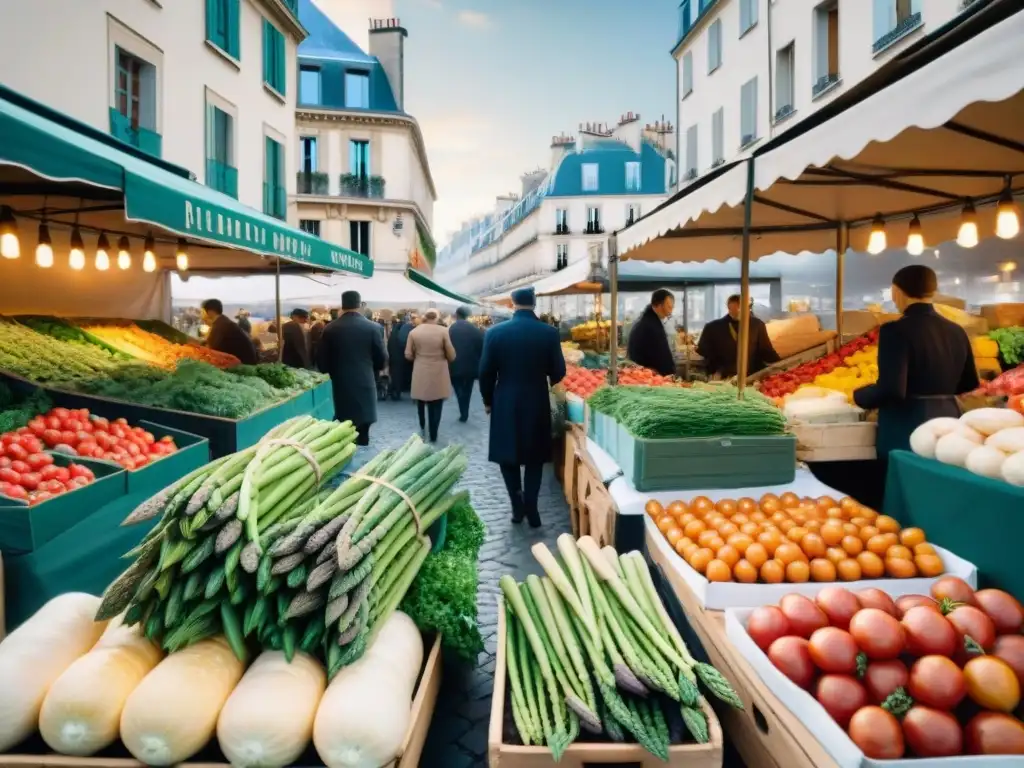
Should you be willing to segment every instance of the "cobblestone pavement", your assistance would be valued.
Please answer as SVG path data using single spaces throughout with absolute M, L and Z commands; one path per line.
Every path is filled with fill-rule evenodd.
M 439 444 L 456 443 L 465 446 L 469 464 L 461 485 L 471 492 L 474 508 L 487 526 L 487 536 L 480 554 L 479 623 L 486 645 L 475 669 L 461 668 L 449 663 L 445 669 L 438 704 L 421 763 L 426 768 L 464 768 L 487 765 L 487 739 L 496 650 L 498 578 L 508 572 L 521 578 L 530 573 L 542 574 L 530 552 L 530 547 L 539 540 L 553 546 L 558 535 L 569 530 L 568 512 L 561 488 L 547 466 L 539 504 L 544 527 L 532 530 L 527 524 L 511 525 L 508 499 L 497 465 L 487 462 L 489 425 L 479 395 L 475 391 L 470 420 L 464 424 L 458 422 L 458 409 L 454 398 L 446 402 L 439 434 Z M 418 427 L 415 405 L 406 398 L 400 403 L 379 403 L 378 421 L 371 430 L 371 451 L 400 446 Z

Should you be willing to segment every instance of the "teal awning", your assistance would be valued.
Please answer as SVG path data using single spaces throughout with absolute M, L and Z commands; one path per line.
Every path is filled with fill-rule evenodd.
M 407 277 L 412 281 L 430 290 L 445 296 L 463 304 L 474 305 L 478 303 L 475 299 L 448 289 L 433 280 L 428 276 L 421 272 L 412 268 L 407 268 Z
M 50 181 L 75 183 L 122 192 L 126 220 L 147 223 L 187 238 L 190 242 L 203 243 L 275 257 L 315 270 L 346 272 L 368 277 L 373 274 L 373 261 L 360 254 L 324 241 L 243 204 L 233 198 L 183 176 L 168 163 L 143 159 L 131 147 L 119 148 L 119 142 L 31 100 L 0 86 L 0 165 L 15 166 Z

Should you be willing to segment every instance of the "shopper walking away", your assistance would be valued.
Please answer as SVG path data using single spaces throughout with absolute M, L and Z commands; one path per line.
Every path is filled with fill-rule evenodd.
M 202 303 L 202 320 L 209 328 L 206 344 L 209 348 L 237 357 L 242 364 L 253 365 L 258 364 L 258 358 L 252 340 L 249 335 L 234 322 L 223 314 L 223 303 L 217 299 L 208 299 Z
M 653 292 L 650 303 L 633 326 L 628 337 L 627 358 L 636 364 L 652 369 L 662 376 L 674 375 L 676 371 L 674 358 L 669 343 L 664 323 L 672 314 L 674 307 L 674 297 L 669 290 L 659 289 Z
M 357 428 L 357 445 L 364 446 L 369 445 L 369 429 L 377 420 L 376 374 L 387 366 L 387 355 L 382 338 L 375 323 L 362 316 L 360 309 L 361 297 L 357 291 L 347 291 L 342 294 L 342 311 L 340 317 L 325 328 L 319 347 L 318 365 L 321 371 L 330 375 L 335 408 L 335 418 L 339 421 L 350 420 Z
M 419 318 L 412 312 L 400 330 L 398 342 L 399 353 L 404 362 L 405 358 L 405 351 L 408 343 L 408 339 L 413 329 L 419 325 Z M 413 367 L 411 362 L 406 361 L 402 369 L 402 375 L 398 384 L 400 393 L 409 392 L 411 388 L 411 382 Z
M 470 308 L 461 305 L 455 312 L 456 319 L 449 329 L 449 335 L 456 354 L 455 360 L 450 366 L 451 381 L 458 403 L 460 414 L 459 420 L 464 423 L 468 421 L 474 382 L 478 375 L 483 342 L 483 331 L 469 322 Z
M 409 367 L 404 355 L 404 347 L 402 329 L 405 328 L 404 315 L 397 315 L 393 322 L 390 334 L 387 340 L 387 348 L 389 360 L 390 392 L 390 398 L 394 401 L 400 401 L 407 368 Z M 408 339 L 408 334 L 404 334 L 405 343 Z
M 313 314 L 313 321 L 309 328 L 309 336 L 310 358 L 313 363 L 317 360 L 319 343 L 326 324 L 323 314 Z
M 451 394 L 449 364 L 456 359 L 456 353 L 449 336 L 448 329 L 439 324 L 440 314 L 436 309 L 430 309 L 425 312 L 422 323 L 409 334 L 404 357 L 413 364 L 411 387 L 411 398 L 416 401 L 420 426 L 432 443 L 436 442 L 444 402 Z
M 290 367 L 307 369 L 311 367 L 310 342 L 306 328 L 309 320 L 309 313 L 305 309 L 297 308 L 291 312 L 289 321 L 282 326 L 282 336 L 283 342 L 281 362 Z
M 533 528 L 541 525 L 538 500 L 544 463 L 551 462 L 553 450 L 549 389 L 564 378 L 566 369 L 557 331 L 539 320 L 534 313 L 535 295 L 533 288 L 522 288 L 511 293 L 515 312 L 510 320 L 496 325 L 485 334 L 479 375 L 481 395 L 487 412 L 491 417 L 488 459 L 499 464 L 512 506 L 512 523 L 520 523 L 525 516 Z
M 728 315 L 708 323 L 701 332 L 697 350 L 698 354 L 705 359 L 707 374 L 727 378 L 737 375 L 741 296 L 732 294 L 727 301 Z M 770 340 L 765 323 L 751 313 L 749 319 L 748 364 L 747 375 L 763 370 L 766 366 L 781 360 Z

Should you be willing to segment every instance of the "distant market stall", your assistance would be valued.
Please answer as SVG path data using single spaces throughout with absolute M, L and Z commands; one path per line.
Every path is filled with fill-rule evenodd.
M 423 310 L 434 307 L 448 312 L 462 305 L 472 306 L 476 304 L 474 299 L 445 288 L 418 270 L 408 268 L 402 271 L 397 270 L 379 269 L 368 280 L 353 276 L 333 281 L 334 288 L 339 291 L 356 290 L 360 293 L 363 303 L 370 309 L 406 310 L 410 309 Z

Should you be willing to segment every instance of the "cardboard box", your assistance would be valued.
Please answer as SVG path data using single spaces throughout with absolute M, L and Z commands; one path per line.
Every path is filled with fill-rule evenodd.
M 648 515 L 645 519 L 648 546 L 660 553 L 664 561 L 683 578 L 703 608 L 718 610 L 774 604 L 787 594 L 798 593 L 813 598 L 824 587 L 839 583 L 854 591 L 869 588 L 878 588 L 894 598 L 909 594 L 928 594 L 932 585 L 938 578 L 886 579 L 869 579 L 852 582 L 822 582 L 763 584 L 744 584 L 733 582 L 710 582 L 680 557 L 657 528 L 655 522 Z M 965 580 L 973 587 L 977 587 L 977 570 L 974 565 L 939 547 L 934 547 L 946 566 L 946 575 L 955 575 Z

